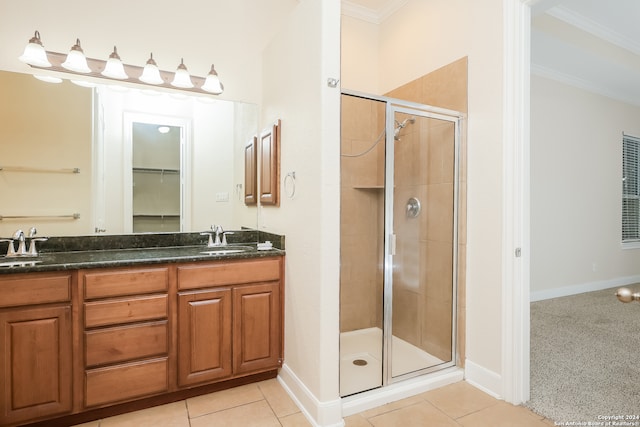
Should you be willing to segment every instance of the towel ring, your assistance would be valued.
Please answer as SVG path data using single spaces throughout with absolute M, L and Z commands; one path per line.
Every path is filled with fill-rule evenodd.
M 284 180 L 284 185 L 285 193 L 289 199 L 291 199 L 295 196 L 296 188 L 296 175 L 295 170 L 291 172 L 287 173 Z

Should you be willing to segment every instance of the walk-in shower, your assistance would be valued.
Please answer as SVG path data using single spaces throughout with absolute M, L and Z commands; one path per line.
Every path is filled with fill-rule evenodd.
M 344 397 L 450 367 L 456 364 L 456 303 L 457 269 L 458 158 L 461 113 L 397 100 L 354 93 L 342 93 L 341 156 L 341 233 L 340 394 Z

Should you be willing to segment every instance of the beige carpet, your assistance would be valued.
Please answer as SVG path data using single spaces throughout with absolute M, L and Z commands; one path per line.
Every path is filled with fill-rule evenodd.
M 602 421 L 600 416 L 623 415 L 640 415 L 640 304 L 636 302 L 627 304 L 620 303 L 614 295 L 616 289 L 610 289 L 531 303 L 531 399 L 526 405 L 535 412 L 557 422 L 591 422 Z M 640 290 L 640 286 L 631 286 L 636 291 Z

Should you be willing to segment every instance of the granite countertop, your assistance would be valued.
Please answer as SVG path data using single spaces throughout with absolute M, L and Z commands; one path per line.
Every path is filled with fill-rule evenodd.
M 262 236 L 253 231 L 246 233 L 242 232 L 225 246 L 207 247 L 205 238 L 193 233 L 177 233 L 157 235 L 97 236 L 58 238 L 50 238 L 48 247 L 43 241 L 39 255 L 35 257 L 10 257 L 0 256 L 0 274 L 19 273 L 127 266 L 149 264 L 259 258 L 284 255 L 284 237 L 270 234 Z M 273 238 L 273 249 L 265 250 L 257 250 L 257 242 L 263 242 Z

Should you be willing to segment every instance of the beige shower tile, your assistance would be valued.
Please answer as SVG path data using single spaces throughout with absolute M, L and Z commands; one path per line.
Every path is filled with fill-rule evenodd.
M 374 234 L 377 225 L 376 220 L 377 216 L 371 215 L 377 205 L 376 194 L 367 191 L 348 189 L 343 189 L 341 199 L 341 235 L 344 236 L 348 235 L 365 237 L 370 234 Z
M 375 102 L 366 99 L 350 96 L 341 96 L 341 133 L 343 138 L 354 139 L 359 139 L 363 140 L 371 138 L 372 130 L 377 125 L 377 110 L 374 108 Z
M 453 184 L 438 184 L 436 185 L 430 185 L 428 189 L 428 196 L 426 209 L 428 217 L 428 226 L 427 231 L 429 240 L 433 240 L 445 242 L 452 242 L 453 238 Z
M 467 92 L 468 70 L 467 58 L 465 57 L 444 66 L 422 77 L 420 80 L 422 84 L 421 91 L 420 102 L 431 105 L 463 112 L 467 112 Z
M 460 182 L 459 185 L 458 210 L 458 242 L 462 244 L 466 244 L 467 240 L 467 184 L 464 182 Z
M 422 84 L 420 79 L 416 79 L 389 92 L 385 95 L 387 96 L 404 100 L 414 102 L 420 103 L 422 95 Z
M 184 401 L 173 403 L 119 415 L 101 420 L 100 427 L 155 427 L 160 425 L 170 427 L 189 427 L 189 422 L 187 410 Z
M 454 130 L 455 128 L 454 123 L 438 121 L 431 128 L 428 149 L 428 167 L 426 168 L 428 175 L 423 182 L 430 184 L 450 183 L 454 183 L 455 137 Z
M 281 425 L 266 401 L 262 400 L 260 401 L 229 409 L 190 419 L 191 427 L 209 427 L 214 426 L 237 427 L 281 427 Z
M 420 395 L 450 417 L 456 419 L 499 403 L 498 400 L 470 385 L 464 381 L 456 383 L 424 393 Z
M 451 301 L 453 292 L 453 247 L 450 243 L 431 240 L 420 244 L 420 256 L 423 261 L 420 267 L 420 276 L 422 285 L 424 288 L 424 293 L 428 299 L 434 299 L 440 302 Z
M 276 416 L 280 418 L 301 412 L 300 410 L 291 398 L 279 383 L 277 379 L 271 379 L 258 383 L 258 386 L 263 395 L 266 399 Z
M 457 365 L 464 368 L 464 363 L 466 356 L 466 306 L 459 303 L 457 311 L 457 355 L 458 359 L 457 361 Z
M 458 265 L 457 290 L 458 306 L 463 308 L 466 307 L 466 258 L 467 246 L 461 243 L 458 247 Z
M 419 301 L 416 293 L 411 291 L 394 289 L 393 298 L 393 304 L 395 309 L 393 311 L 393 335 L 410 342 L 418 342 L 420 337 L 419 332 L 419 323 L 414 320 L 419 318 Z
M 261 400 L 264 398 L 259 389 L 257 384 L 250 384 L 216 392 L 191 398 L 186 400 L 190 418 L 198 417 L 203 415 L 236 407 Z

